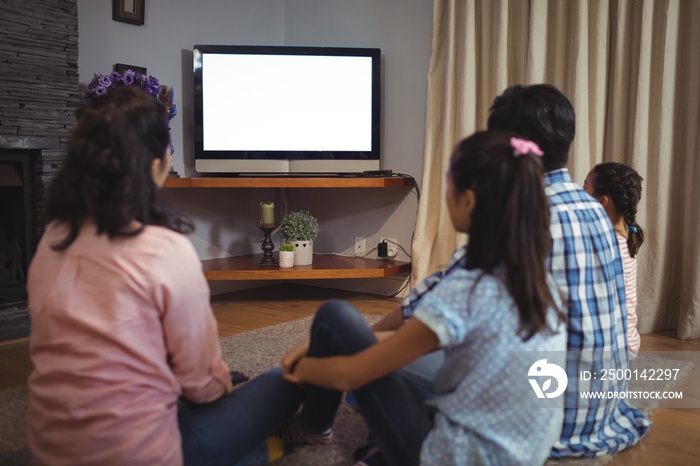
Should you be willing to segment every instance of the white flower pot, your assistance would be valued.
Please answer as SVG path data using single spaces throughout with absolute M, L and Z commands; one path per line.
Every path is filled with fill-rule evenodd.
M 292 268 L 294 265 L 295 251 L 279 251 L 279 268 Z
M 294 265 L 311 265 L 313 260 L 313 241 L 292 241 L 291 244 L 293 244 L 295 249 L 294 252 Z

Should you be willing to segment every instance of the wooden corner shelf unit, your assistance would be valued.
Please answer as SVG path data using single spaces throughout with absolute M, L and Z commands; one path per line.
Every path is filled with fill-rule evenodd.
M 290 269 L 282 269 L 271 267 L 262 267 L 258 265 L 263 254 L 202 260 L 204 274 L 208 280 L 286 280 L 319 279 L 374 278 L 382 278 L 411 272 L 411 262 L 357 258 L 333 255 L 315 254 L 312 265 L 304 266 L 295 266 Z M 412 181 L 404 177 L 233 177 L 229 178 L 219 177 L 205 178 L 167 178 L 164 187 L 174 189 L 183 188 L 187 189 L 208 188 L 390 188 L 413 187 Z
M 413 186 L 409 179 L 397 176 L 393 177 L 286 177 L 238 177 L 172 178 L 166 179 L 164 188 L 378 188 L 409 187 Z
M 207 260 L 203 261 L 204 274 L 208 280 L 272 280 L 325 279 L 365 278 L 383 278 L 403 273 L 411 273 L 411 263 L 398 261 L 356 258 L 319 254 L 315 254 L 311 265 L 295 266 L 289 269 L 271 268 L 260 267 L 258 264 L 263 254 L 251 255 Z

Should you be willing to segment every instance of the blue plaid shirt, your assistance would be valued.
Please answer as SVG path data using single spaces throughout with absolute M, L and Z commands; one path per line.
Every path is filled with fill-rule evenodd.
M 636 444 L 649 430 L 651 421 L 627 401 L 618 398 L 581 401 L 579 391 L 625 391 L 628 382 L 600 380 L 602 370 L 626 369 L 630 366 L 627 353 L 625 295 L 623 267 L 618 244 L 611 224 L 602 206 L 571 180 L 568 170 L 560 169 L 545 174 L 546 191 L 550 206 L 550 227 L 553 243 L 548 264 L 549 269 L 560 289 L 567 311 L 567 373 L 569 382 L 565 394 L 565 414 L 561 437 L 553 446 L 550 457 L 590 457 L 612 453 Z M 446 269 L 435 273 L 419 283 L 403 301 L 402 312 L 404 319 L 412 316 L 423 295 L 433 289 L 453 267 L 464 266 L 466 259 L 466 246 L 455 251 Z M 599 374 L 596 380 L 580 381 L 581 370 Z
M 602 206 L 572 181 L 566 168 L 550 172 L 545 175 L 546 192 L 550 206 L 550 228 L 552 240 L 549 268 L 562 292 L 567 311 L 568 349 L 567 372 L 569 382 L 565 396 L 565 415 L 561 438 L 552 448 L 551 457 L 575 456 L 588 457 L 615 452 L 635 444 L 646 434 L 652 422 L 626 401 L 618 398 L 582 401 L 579 394 L 582 390 L 623 392 L 627 387 L 627 381 L 581 380 L 581 371 L 589 371 L 600 375 L 602 370 L 626 369 L 630 366 L 627 354 L 625 296 L 623 266 L 618 244 L 611 224 Z

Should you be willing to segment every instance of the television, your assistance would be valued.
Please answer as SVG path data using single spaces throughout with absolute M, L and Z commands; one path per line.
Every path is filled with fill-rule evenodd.
M 198 173 L 239 174 L 341 174 L 377 171 L 380 165 L 380 72 L 381 50 L 376 48 L 216 45 L 195 45 L 193 49 L 194 93 L 194 168 Z

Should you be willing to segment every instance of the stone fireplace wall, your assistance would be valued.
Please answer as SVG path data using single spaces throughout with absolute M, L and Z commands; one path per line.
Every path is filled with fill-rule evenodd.
M 46 185 L 59 169 L 65 156 L 65 146 L 75 121 L 75 111 L 79 103 L 78 78 L 78 23 L 77 0 L 0 0 L 0 148 L 38 149 L 42 151 L 42 162 L 37 168 L 41 184 Z M 43 189 L 38 195 L 43 201 Z
M 0 0 L 0 161 L 3 151 L 14 153 L 25 150 L 34 157 L 34 210 L 37 239 L 41 237 L 46 225 L 45 202 L 45 189 L 61 166 L 65 158 L 67 141 L 75 122 L 75 112 L 79 103 L 78 60 L 78 21 L 77 0 Z M 23 314 L 22 303 L 0 303 L 0 340 L 3 339 L 3 327 L 8 326 L 8 319 L 15 320 Z M 12 338 L 16 336 L 17 331 L 11 331 Z

